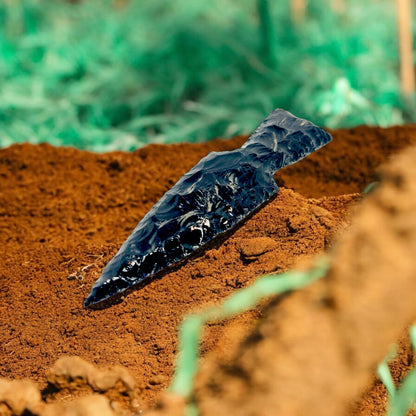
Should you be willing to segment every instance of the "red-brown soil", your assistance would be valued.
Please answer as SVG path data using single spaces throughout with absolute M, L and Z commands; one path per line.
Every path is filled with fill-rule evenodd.
M 29 386 L 32 413 L 41 415 L 64 414 L 68 401 L 88 407 L 82 396 L 93 393 L 102 414 L 133 414 L 154 404 L 171 380 L 177 345 L 176 328 L 185 314 L 215 304 L 238 288 L 247 286 L 262 274 L 287 270 L 297 263 L 331 247 L 356 214 L 347 214 L 352 205 L 361 207 L 359 192 L 377 178 L 377 168 L 401 149 L 416 143 L 416 126 L 385 129 L 361 127 L 333 132 L 334 141 L 307 159 L 278 173 L 275 178 L 282 187 L 276 199 L 266 206 L 228 238 L 172 272 L 127 296 L 123 303 L 98 311 L 83 309 L 82 303 L 100 272 L 142 217 L 165 191 L 210 150 L 230 150 L 240 145 L 244 138 L 193 145 L 150 146 L 131 153 L 94 154 L 69 148 L 55 148 L 48 145 L 16 145 L 0 151 L 0 241 L 3 251 L 0 263 L 0 376 L 13 380 L 29 378 L 38 384 Z M 243 360 L 263 344 L 257 340 L 251 344 L 243 339 L 252 331 L 261 331 L 261 325 L 276 326 L 284 341 L 284 326 L 300 342 L 307 353 L 308 330 L 321 319 L 344 319 L 341 335 L 348 338 L 357 323 L 349 321 L 348 296 L 355 295 L 341 277 L 330 277 L 308 289 L 288 296 L 281 302 L 274 302 L 225 322 L 211 324 L 205 332 L 200 354 L 207 359 L 198 382 L 197 399 L 203 414 L 213 414 L 222 399 L 238 414 L 276 414 L 266 407 L 270 400 L 258 393 L 248 394 L 254 402 L 246 404 L 247 413 L 238 410 L 230 397 L 209 388 L 230 382 L 227 371 L 233 365 L 251 374 L 255 370 Z M 385 392 L 378 383 L 371 389 L 371 370 L 387 349 L 386 343 L 392 341 L 403 331 L 409 307 L 396 321 L 387 320 L 378 344 L 361 345 L 368 357 L 357 364 L 357 381 L 343 396 L 343 401 L 368 391 L 360 405 L 349 404 L 351 412 L 368 415 L 384 413 Z M 279 351 L 280 363 L 292 359 L 289 351 L 279 345 L 279 337 L 274 335 L 269 344 L 276 347 L 261 352 L 262 360 Z M 330 285 L 331 298 L 324 312 L 314 310 L 319 285 Z M 8 386 L 0 380 L 0 414 L 18 414 L 19 409 L 6 400 Z M 283 374 L 311 395 L 313 390 L 293 373 L 287 374 L 272 366 L 281 383 L 286 384 Z M 336 357 L 336 347 L 322 335 L 321 357 Z M 396 379 L 402 378 L 412 362 L 398 359 L 395 364 Z M 344 258 L 340 247 L 339 262 L 351 262 L 359 253 L 344 248 Z M 62 356 L 77 356 L 99 367 L 75 360 L 62 370 Z M 259 377 L 267 391 L 272 391 L 270 379 Z M 377 290 L 362 291 L 370 303 Z M 331 272 L 331 276 L 348 276 L 340 265 L 340 272 Z M 367 239 L 361 232 L 352 247 Z M 311 339 L 310 356 L 316 359 L 315 346 Z M 283 320 L 273 322 L 274 307 Z M 111 380 L 104 387 L 97 382 L 96 371 L 99 379 Z M 248 413 L 260 403 L 261 413 Z M 215 368 L 218 378 L 213 379 L 210 368 Z M 322 379 L 330 385 L 341 380 Z M 341 394 L 334 386 L 334 401 Z M 389 301 L 385 307 L 394 309 L 395 303 Z M 330 324 L 323 334 L 332 334 Z M 282 414 L 291 414 L 287 408 L 282 407 Z M 339 368 L 346 370 L 338 356 Z M 217 356 L 222 356 L 225 362 L 217 362 Z M 245 387 L 239 379 L 241 394 Z M 380 230 L 388 219 L 383 217 Z

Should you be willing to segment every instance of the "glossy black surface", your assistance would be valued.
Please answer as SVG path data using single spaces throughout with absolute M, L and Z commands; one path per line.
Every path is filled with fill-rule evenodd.
M 101 276 L 94 285 L 84 305 L 89 306 L 102 302 L 136 284 L 141 283 L 153 275 L 187 257 L 215 237 L 233 228 L 257 208 L 272 198 L 279 190 L 272 176 L 278 169 L 293 164 L 329 142 L 332 138 L 328 133 L 310 122 L 296 117 L 284 110 L 276 109 L 260 125 L 241 148 L 227 152 L 213 152 L 206 156 L 176 183 L 153 207 L 139 223 L 115 256 L 104 269 Z

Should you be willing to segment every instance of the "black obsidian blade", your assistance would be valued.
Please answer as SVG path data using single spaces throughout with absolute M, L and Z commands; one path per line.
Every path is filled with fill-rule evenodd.
M 89 307 L 103 301 L 137 284 L 142 283 L 153 275 L 187 257 L 217 236 L 231 229 L 275 195 L 279 189 L 273 178 L 273 174 L 279 169 L 296 162 L 328 143 L 332 139 L 329 134 L 309 121 L 301 119 L 282 109 L 275 109 L 260 125 L 241 148 L 227 152 L 213 152 L 206 156 L 177 182 L 153 207 L 138 224 L 115 256 L 104 269 L 101 276 L 95 283 L 83 306 Z

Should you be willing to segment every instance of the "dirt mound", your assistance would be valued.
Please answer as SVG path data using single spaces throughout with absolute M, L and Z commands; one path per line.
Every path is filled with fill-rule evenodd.
M 350 413 L 351 402 L 357 399 L 372 379 L 376 366 L 383 358 L 390 344 L 396 340 L 404 329 L 416 316 L 416 308 L 412 294 L 416 291 L 416 264 L 414 257 L 416 246 L 416 164 L 416 148 L 412 148 L 394 161 L 384 173 L 381 186 L 356 211 L 352 225 L 340 238 L 333 254 L 331 271 L 324 279 L 309 287 L 281 300 L 268 308 L 265 317 L 251 334 L 236 350 L 232 359 L 226 363 L 218 355 L 207 362 L 196 393 L 196 399 L 201 415 L 223 414 L 232 415 L 346 415 Z
M 259 212 L 222 244 L 215 246 L 175 271 L 129 295 L 122 304 L 100 311 L 84 310 L 82 304 L 94 281 L 140 219 L 166 190 L 205 154 L 212 150 L 229 150 L 240 145 L 244 138 L 195 145 L 149 146 L 132 153 L 95 154 L 68 148 L 55 148 L 48 145 L 17 145 L 0 151 L 0 243 L 4 249 L 0 264 L 0 352 L 2 361 L 0 376 L 10 379 L 29 378 L 37 382 L 42 393 L 48 388 L 48 371 L 62 355 L 75 355 L 100 366 L 126 366 L 135 381 L 135 390 L 143 407 L 151 405 L 170 381 L 176 352 L 176 329 L 184 314 L 208 304 L 215 304 L 238 288 L 250 285 L 260 274 L 287 270 L 300 260 L 320 252 L 330 245 L 334 235 L 345 226 L 347 209 L 360 198 L 356 193 L 376 178 L 375 168 L 391 154 L 410 143 L 416 143 L 416 127 L 377 129 L 361 128 L 334 132 L 334 142 L 311 157 L 279 173 L 275 178 L 283 187 L 275 200 Z M 228 322 L 209 325 L 202 347 L 202 354 L 215 350 L 230 354 L 231 348 L 251 330 L 262 311 L 258 309 L 239 316 Z M 65 392 L 71 399 L 91 392 L 69 388 Z M 59 403 L 64 399 L 57 394 L 50 399 Z

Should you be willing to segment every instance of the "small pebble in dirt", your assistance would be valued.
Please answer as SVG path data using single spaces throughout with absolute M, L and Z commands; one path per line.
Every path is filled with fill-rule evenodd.
M 160 374 L 153 376 L 149 381 L 149 385 L 154 386 L 158 385 L 165 384 L 168 382 L 168 377 L 162 374 Z
M 328 143 L 331 139 L 330 134 L 309 121 L 301 119 L 282 109 L 275 109 L 258 127 L 241 148 L 226 152 L 213 152 L 202 159 L 167 192 L 160 199 L 139 223 L 115 256 L 104 269 L 101 276 L 94 285 L 84 304 L 86 307 L 101 304 L 110 298 L 114 302 L 113 295 L 118 295 L 134 285 L 141 284 L 156 274 L 184 259 L 219 235 L 231 230 L 275 196 L 279 189 L 273 177 L 274 173 L 281 168 L 297 162 Z
M 244 240 L 240 243 L 238 248 L 242 256 L 246 258 L 257 257 L 270 251 L 274 250 L 278 245 L 276 241 L 271 238 L 267 237 L 259 237 L 255 238 L 251 238 Z

